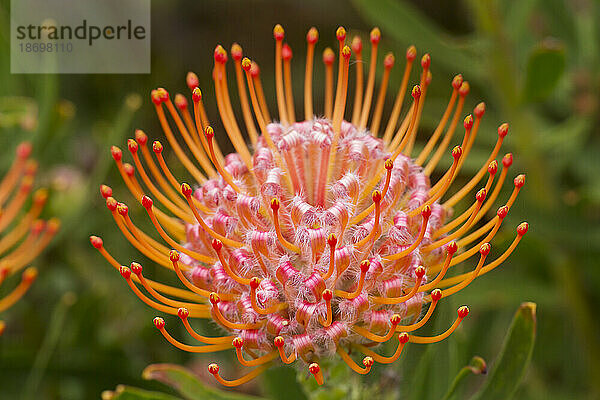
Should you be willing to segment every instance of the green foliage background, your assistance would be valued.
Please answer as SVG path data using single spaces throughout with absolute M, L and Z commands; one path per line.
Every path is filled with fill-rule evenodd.
M 195 71 L 209 96 L 212 50 L 218 42 L 228 48 L 235 40 L 261 65 L 266 92 L 272 93 L 272 26 L 282 22 L 295 53 L 296 94 L 301 92 L 305 32 L 313 25 L 320 29 L 320 44 L 333 44 L 335 27 L 341 25 L 365 36 L 374 24 L 383 32 L 382 47 L 402 59 L 407 45 L 415 44 L 420 53 L 431 52 L 433 78 L 425 109 L 422 134 L 432 131 L 447 101 L 450 78 L 460 71 L 472 85 L 466 111 L 484 99 L 488 112 L 466 172 L 475 170 L 495 140 L 495 127 L 505 120 L 512 125 L 504 150 L 515 153 L 515 171 L 526 171 L 529 181 L 504 226 L 512 227 L 525 218 L 531 225 L 530 233 L 500 270 L 479 279 L 466 290 L 446 301 L 429 329 L 435 331 L 447 326 L 457 305 L 468 304 L 472 312 L 462 329 L 442 343 L 424 347 L 411 346 L 400 363 L 365 380 L 375 395 L 385 398 L 441 399 L 457 373 L 476 354 L 492 363 L 498 352 L 512 315 L 522 301 L 537 302 L 538 335 L 532 363 L 515 398 L 526 399 L 600 399 L 600 328 L 595 313 L 600 303 L 600 184 L 599 85 L 600 2 L 593 0 L 467 0 L 439 1 L 361 0 L 345 1 L 229 0 L 217 2 L 155 1 L 152 5 L 152 75 L 11 75 L 9 68 L 9 1 L 0 1 L 0 167 L 5 171 L 17 142 L 31 139 L 41 166 L 39 183 L 50 186 L 52 195 L 47 214 L 60 216 L 64 224 L 60 235 L 35 263 L 42 270 L 38 281 L 24 299 L 2 316 L 9 325 L 0 342 L 0 399 L 92 399 L 121 383 L 169 392 L 160 383 L 143 381 L 140 373 L 150 363 L 184 364 L 202 375 L 212 356 L 191 356 L 168 345 L 150 323 L 155 313 L 135 298 L 119 276 L 89 245 L 86 237 L 96 232 L 119 259 L 146 261 L 124 243 L 98 193 L 99 183 L 111 184 L 118 198 L 134 204 L 110 160 L 109 145 L 123 145 L 137 127 L 143 128 L 152 140 L 162 136 L 147 95 L 156 86 L 186 93 L 185 72 Z M 247 391 L 276 398 L 293 398 L 289 389 L 283 395 L 281 382 L 294 382 L 292 369 L 273 370 L 264 382 L 246 387 Z M 493 243 L 495 250 L 506 248 L 514 233 L 508 228 Z M 466 379 L 466 393 L 472 392 L 483 382 L 478 376 Z M 146 274 L 169 280 L 149 263 L 145 263 Z M 21 122 L 32 115 L 38 120 L 34 129 Z M 399 86 L 399 66 L 390 87 Z M 316 91 L 316 108 L 322 103 L 322 92 Z M 213 103 L 209 101 L 209 115 L 217 116 Z M 322 76 L 316 77 L 315 88 L 321 87 Z M 233 363 L 224 365 L 235 376 Z

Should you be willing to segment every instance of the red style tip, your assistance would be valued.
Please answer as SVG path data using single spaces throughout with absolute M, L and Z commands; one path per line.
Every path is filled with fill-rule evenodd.
M 278 198 L 273 198 L 270 203 L 270 205 L 272 209 L 274 212 L 278 211 L 280 206 L 280 202 Z
M 157 90 L 152 90 L 151 93 L 151 99 L 153 103 L 157 106 L 159 106 L 162 102 L 160 95 Z
M 124 279 L 125 278 L 126 280 L 130 279 L 131 274 L 131 270 L 127 267 L 125 266 L 121 266 L 120 269 L 120 273 Z
M 521 174 L 514 178 L 514 183 L 515 187 L 520 188 L 521 188 L 524 186 L 525 182 L 525 175 L 523 174 Z
M 123 203 L 118 203 L 117 206 L 117 212 L 122 216 L 126 216 L 128 213 L 128 206 Z
M 457 312 L 459 317 L 461 318 L 465 318 L 469 313 L 469 309 L 467 306 L 463 306 L 459 308 Z
M 396 314 L 393 314 L 390 319 L 390 323 L 395 326 L 399 324 L 400 324 L 401 320 L 402 319 L 400 315 Z
M 122 157 L 122 153 L 121 149 L 116 146 L 111 146 L 111 154 L 114 160 L 118 162 L 121 161 Z
M 232 57 L 235 61 L 238 61 L 242 59 L 243 55 L 242 47 L 237 43 L 234 43 L 231 48 L 230 52 Z
M 102 184 L 101 186 L 100 184 L 100 192 L 103 198 L 105 198 L 105 199 L 111 196 L 112 196 L 112 188 L 106 185 Z
M 509 209 L 508 206 L 504 205 L 506 206 L 501 206 L 497 211 L 497 215 L 500 219 L 504 219 L 508 213 Z
M 398 335 L 398 339 L 401 344 L 405 344 L 408 343 L 409 339 L 409 337 L 408 333 L 404 332 L 403 332 Z
M 470 86 L 468 82 L 467 81 L 463 81 L 459 89 L 459 95 L 463 97 L 467 96 L 470 90 Z
M 363 260 L 360 264 L 359 266 L 362 273 L 364 273 L 368 272 L 370 265 L 370 261 L 368 260 Z
M 488 166 L 488 173 L 491 175 L 495 175 L 497 172 L 498 168 L 498 164 L 496 160 L 492 160 Z
M 455 146 L 452 151 L 452 155 L 455 160 L 458 160 L 462 155 L 462 148 L 459 146 Z
M 188 102 L 186 98 L 182 94 L 178 93 L 177 93 L 174 100 L 176 107 L 181 110 L 186 110 L 188 106 Z
M 217 239 L 213 239 L 211 244 L 212 244 L 213 249 L 217 252 L 221 251 L 222 247 L 223 247 L 223 243 L 219 240 Z
M 428 205 L 427 205 L 422 209 L 421 214 L 423 218 L 429 218 L 431 215 L 432 214 L 432 210 L 430 206 Z
M 311 363 L 309 366 L 309 370 L 311 374 L 315 375 L 319 373 L 320 372 L 320 368 L 319 364 L 315 363 Z
M 418 278 L 422 278 L 425 274 L 426 270 L 424 269 L 426 268 L 421 265 L 416 268 L 414 272 L 416 277 Z
M 215 375 L 219 373 L 219 367 L 216 363 L 212 363 L 208 365 L 207 369 L 210 374 Z
M 509 124 L 508 123 L 504 123 L 498 127 L 498 135 L 502 138 L 504 138 L 508 133 L 509 128 Z
M 465 129 L 470 131 L 473 125 L 473 118 L 471 114 L 470 114 L 466 116 L 463 123 Z
M 512 165 L 513 161 L 513 157 L 512 153 L 507 153 L 503 158 L 502 162 L 504 167 L 507 168 L 508 168 Z
M 362 52 L 362 41 L 360 37 L 358 36 L 354 36 L 354 37 L 351 44 L 352 50 L 354 53 L 359 54 Z
M 138 145 L 136 141 L 133 139 L 128 139 L 127 143 L 129 151 L 132 153 L 137 153 L 138 149 Z
M 446 245 L 446 249 L 449 254 L 455 254 L 458 249 L 458 247 L 456 241 L 452 241 Z
M 421 64 L 423 69 L 426 70 L 428 70 L 431 64 L 431 57 L 429 53 L 425 53 L 427 54 L 424 54 L 421 60 Z
M 31 155 L 32 151 L 32 147 L 31 143 L 27 142 L 22 142 L 17 146 L 16 151 L 17 156 L 21 159 L 26 159 Z
M 174 250 L 170 250 L 169 255 L 169 257 L 172 262 L 176 262 L 180 260 L 180 255 L 178 251 Z
M 47 190 L 42 188 L 37 190 L 36 191 L 33 196 L 33 202 L 38 205 L 42 205 L 47 201 L 48 197 L 48 192 Z M 112 190 L 110 187 L 106 186 L 107 189 L 111 191 L 111 195 L 112 194 Z M 101 193 L 102 191 L 102 186 L 101 188 Z
M 377 45 L 380 42 L 381 38 L 381 33 L 379 29 L 380 28 L 374 27 L 370 33 L 370 40 L 373 45 Z
M 196 103 L 200 102 L 202 98 L 202 93 L 199 87 L 195 87 L 193 90 L 192 95 L 193 102 Z
M 144 146 L 147 144 L 148 137 L 147 136 L 141 129 L 136 129 L 135 132 L 135 139 L 139 145 Z
M 93 236 L 90 236 L 90 242 L 94 248 L 99 249 L 103 247 L 103 241 L 100 237 L 91 235 Z
M 158 154 L 162 153 L 163 149 L 163 145 L 158 141 L 154 141 L 153 144 L 153 151 L 157 154 Z
M 378 190 L 374 190 L 372 194 L 372 199 L 374 203 L 379 203 L 382 199 L 382 195 L 380 191 Z
M 334 234 L 330 234 L 328 237 L 327 242 L 328 240 L 328 244 L 331 248 L 335 248 L 335 247 L 337 244 L 337 238 Z
M 242 338 L 240 337 L 235 337 L 232 341 L 232 345 L 240 350 L 244 343 Z
M 196 74 L 192 72 L 188 72 L 186 78 L 186 83 L 189 89 L 192 91 L 199 86 L 199 80 Z
M 477 118 L 480 119 L 482 118 L 485 112 L 486 108 L 486 106 L 484 102 L 480 102 L 474 109 L 474 113 Z
M 166 89 L 162 88 L 157 88 L 156 91 L 161 101 L 161 102 L 165 102 L 169 100 L 169 94 Z
M 479 253 L 484 256 L 486 256 L 490 253 L 491 249 L 491 245 L 489 243 L 485 243 L 480 246 Z
M 165 324 L 165 322 L 163 318 L 159 317 L 155 317 L 153 320 L 153 322 L 156 328 L 160 330 L 164 328 Z
M 35 220 L 31 229 L 32 234 L 37 235 L 38 235 L 44 230 L 45 226 L 45 221 L 41 220 Z
M 251 64 L 250 73 L 253 78 L 257 78 L 260 74 L 260 69 L 257 63 L 256 62 L 252 62 Z
M 286 43 L 284 43 L 282 49 L 282 57 L 284 61 L 290 61 L 293 56 L 292 50 L 290 46 Z
M 252 63 L 250 59 L 246 57 L 242 60 L 241 67 L 246 71 L 251 71 L 252 67 Z
M 442 297 L 442 292 L 441 290 L 436 288 L 431 293 L 431 299 L 434 301 L 439 301 Z
M 133 177 L 135 173 L 135 169 L 134 168 L 131 164 L 127 163 L 124 163 L 123 166 L 124 171 L 127 176 L 132 177 Z
M 385 56 L 384 61 L 384 68 L 386 69 L 390 69 L 394 66 L 395 60 L 393 53 L 389 53 Z
M 526 234 L 528 230 L 529 226 L 530 225 L 526 222 L 522 222 L 517 228 L 517 232 L 519 236 L 522 236 Z
M 207 138 L 212 140 L 212 139 L 214 136 L 214 130 L 211 126 L 207 126 L 205 130 L 205 135 Z
M 131 270 L 135 275 L 139 275 L 141 274 L 143 269 L 141 264 L 140 264 L 136 262 L 132 262 L 130 266 Z
M 350 47 L 346 45 L 346 46 L 343 47 L 342 52 L 342 56 L 346 62 L 347 61 L 348 61 L 351 55 L 351 51 Z
M 220 63 L 222 64 L 226 63 L 227 59 L 227 54 L 225 50 L 221 45 L 217 45 L 215 48 L 214 53 L 214 58 L 216 63 Z
M 417 50 L 415 46 L 413 45 L 412 45 L 407 49 L 406 54 L 406 58 L 408 62 L 413 62 L 416 58 L 417 54 Z
M 279 24 L 278 24 L 274 27 L 273 32 L 273 33 L 275 40 L 279 41 L 283 40 L 285 32 L 284 31 L 283 27 Z
M 153 205 L 153 200 L 149 197 L 145 195 L 143 197 L 142 195 L 141 203 L 143 207 L 147 209 L 151 209 Z
M 485 188 L 481 188 L 476 194 L 476 200 L 481 203 L 485 200 L 487 193 L 486 189 Z
M 284 338 L 280 336 L 276 336 L 278 337 L 275 337 L 273 342 L 275 346 L 279 348 L 280 347 L 284 346 L 285 342 Z
M 193 191 L 190 185 L 186 183 L 182 183 L 181 186 L 181 190 L 182 194 L 186 197 L 191 196 Z
M 318 35 L 318 31 L 315 27 L 311 27 L 308 32 L 306 38 L 307 42 L 311 44 L 315 44 L 318 40 L 319 34 Z
M 427 73 L 425 81 L 425 86 L 429 86 L 432 80 L 432 74 L 430 70 L 427 70 Z
M 182 307 L 180 308 L 179 308 L 177 313 L 179 317 L 183 320 L 187 319 L 189 315 L 189 310 L 186 308 Z
M 388 170 L 389 170 L 393 169 L 394 163 L 393 159 L 387 158 L 384 163 L 384 167 Z
M 328 48 L 325 49 L 323 53 L 323 60 L 324 64 L 328 65 L 332 65 L 334 63 L 335 59 L 335 54 L 332 49 L 328 47 Z
M 322 293 L 322 296 L 325 301 L 327 301 L 331 300 L 333 296 L 333 292 L 329 289 L 325 289 Z
M 111 212 L 116 210 L 118 205 L 117 201 L 112 197 L 108 197 L 106 200 L 106 205 L 107 207 Z
M 257 277 L 253 277 L 252 279 L 251 277 L 249 284 L 252 289 L 257 289 L 260 284 L 261 280 Z
M 336 33 L 336 38 L 341 42 L 345 41 L 346 35 L 346 31 L 344 27 L 341 26 L 337 28 Z
M 414 99 L 417 100 L 421 95 L 421 89 L 419 85 L 415 85 L 412 90 L 411 94 Z
M 55 233 L 59 230 L 60 226 L 60 220 L 56 218 L 51 218 L 47 223 L 47 231 L 50 233 Z
M 220 302 L 220 298 L 218 294 L 214 292 L 211 292 L 209 296 L 209 302 L 210 300 L 211 304 L 216 305 Z
M 363 359 L 363 365 L 367 368 L 368 368 L 372 367 L 374 363 L 374 359 L 371 357 L 368 356 Z
M 460 74 L 459 74 L 455 76 L 452 81 L 452 85 L 454 89 L 459 90 L 462 85 L 463 81 L 463 76 Z

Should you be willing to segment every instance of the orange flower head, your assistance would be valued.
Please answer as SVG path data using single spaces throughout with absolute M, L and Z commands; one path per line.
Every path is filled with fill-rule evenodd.
M 313 107 L 313 69 L 319 33 L 314 27 L 308 30 L 302 118 L 296 116 L 300 109 L 294 100 L 292 74 L 293 53 L 281 25 L 275 26 L 275 110 L 269 109 L 258 65 L 244 56 L 240 44 L 232 45 L 230 60 L 223 46 L 215 48 L 213 76 L 215 99 L 208 99 L 200 89 L 200 79 L 191 71 L 185 80 L 191 92 L 191 103 L 177 93 L 174 104 L 164 88 L 153 89 L 151 98 L 168 144 L 194 182 L 190 185 L 177 179 L 163 154 L 165 146 L 157 140 L 150 146 L 146 134 L 139 129 L 127 145 L 133 164 L 126 163 L 119 147 L 110 150 L 121 175 L 134 197 L 140 201 L 156 231 L 156 236 L 144 233 L 130 217 L 128 207 L 114 199 L 111 188 L 102 185 L 101 192 L 116 223 L 128 241 L 152 261 L 174 272 L 183 287 L 175 287 L 146 279 L 139 263 L 123 266 L 104 247 L 102 240 L 94 235 L 90 241 L 121 274 L 139 299 L 162 313 L 178 315 L 190 336 L 202 345 L 186 345 L 169 334 L 163 318 L 156 317 L 155 326 L 170 343 L 183 350 L 200 353 L 234 350 L 240 363 L 252 370 L 234 381 L 221 377 L 218 364 L 209 364 L 208 371 L 224 386 L 237 386 L 257 376 L 272 364 L 302 362 L 320 385 L 326 380 L 321 359 L 338 356 L 356 372 L 364 375 L 377 365 L 396 361 L 407 343 L 433 343 L 447 338 L 470 312 L 466 305 L 458 309 L 456 319 L 447 330 L 431 338 L 412 333 L 426 324 L 440 299 L 452 295 L 503 263 L 527 231 L 528 224 L 521 224 L 511 245 L 494 260 L 488 260 L 492 241 L 524 183 L 524 175 L 516 176 L 511 196 L 490 220 L 486 218 L 500 194 L 512 162 L 512 154 L 504 155 L 500 173 L 497 158 L 509 125 L 503 124 L 498 130 L 497 143 L 480 169 L 462 185 L 454 184 L 476 139 L 485 110 L 484 102 L 477 105 L 472 115 L 462 116 L 469 85 L 460 74 L 451 81 L 449 102 L 437 126 L 418 152 L 415 145 L 432 75 L 430 54 L 422 55 L 420 81 L 408 86 L 417 51 L 413 45 L 407 49 L 400 85 L 387 120 L 383 118 L 389 80 L 399 62 L 389 53 L 383 60 L 381 84 L 375 89 L 380 30 L 371 31 L 368 73 L 364 77 L 363 41 L 356 36 L 348 47 L 346 30 L 340 26 L 322 56 L 325 79 L 323 109 Z M 189 320 L 195 318 L 213 319 L 227 334 L 221 337 L 207 337 L 196 333 Z M 206 100 L 215 100 L 223 129 L 212 128 L 204 106 Z M 375 345 L 391 340 L 398 345 L 390 357 L 376 352 Z M 452 267 L 472 258 L 476 260 L 472 271 L 452 275 Z M 444 156 L 452 162 L 434 183 L 431 177 Z M 236 151 L 225 156 L 220 148 L 226 134 Z M 229 87 L 234 85 L 242 115 L 236 116 Z M 471 203 L 464 212 L 454 215 L 452 209 L 462 198 Z M 458 145 L 450 147 L 457 132 L 463 132 Z

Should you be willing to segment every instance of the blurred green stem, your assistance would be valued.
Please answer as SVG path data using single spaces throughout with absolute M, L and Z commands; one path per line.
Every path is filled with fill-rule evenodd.
M 75 293 L 67 292 L 60 299 L 52 314 L 48 328 L 41 347 L 37 355 L 25 385 L 22 400 L 32 400 L 37 398 L 38 388 L 40 384 L 51 357 L 58 343 L 67 315 L 69 309 L 75 303 L 76 299 Z
M 456 391 L 459 386 L 464 379 L 468 376 L 472 374 L 478 375 L 481 374 L 485 374 L 487 371 L 486 362 L 480 357 L 476 356 L 472 358 L 469 364 L 463 367 L 456 376 L 450 387 L 445 395 L 442 400 L 449 400 L 455 397 Z

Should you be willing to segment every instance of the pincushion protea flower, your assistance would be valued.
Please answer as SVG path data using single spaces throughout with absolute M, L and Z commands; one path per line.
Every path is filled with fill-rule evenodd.
M 110 150 L 123 179 L 135 198 L 139 199 L 165 245 L 140 230 L 130 217 L 126 205 L 115 200 L 110 187 L 103 185 L 100 190 L 114 219 L 127 240 L 151 260 L 175 272 L 187 291 L 146 279 L 138 262 L 124 267 L 104 248 L 102 239 L 93 235 L 90 242 L 121 274 L 138 297 L 161 312 L 178 315 L 189 334 L 203 345 L 194 346 L 181 343 L 166 331 L 164 318 L 156 317 L 154 323 L 167 340 L 184 351 L 203 353 L 234 349 L 241 365 L 255 368 L 239 379 L 225 380 L 214 363 L 207 368 L 222 385 L 235 386 L 254 378 L 278 359 L 287 365 L 301 358 L 320 385 L 324 380 L 319 361 L 336 354 L 356 372 L 366 375 L 375 363 L 391 363 L 398 359 L 406 343 L 433 343 L 450 336 L 470 310 L 465 306 L 459 308 L 455 322 L 444 332 L 431 338 L 411 334 L 427 322 L 440 299 L 460 291 L 478 277 L 499 266 L 511 254 L 529 227 L 526 222 L 518 226 L 515 240 L 501 256 L 486 264 L 490 244 L 524 183 L 524 175 L 516 176 L 511 196 L 488 223 L 480 223 L 498 197 L 512 163 L 512 154 L 504 155 L 500 174 L 496 159 L 509 125 L 499 126 L 497 143 L 479 172 L 443 202 L 474 143 L 486 107 L 482 102 L 463 120 L 464 132 L 461 145 L 447 151 L 460 121 L 469 86 L 459 74 L 453 80 L 449 103 L 436 129 L 418 154 L 412 155 L 431 75 L 429 54 L 422 56 L 420 82 L 411 89 L 412 102 L 403 119 L 399 119 L 417 49 L 409 47 L 401 83 L 388 123 L 383 130 L 382 116 L 394 55 L 385 55 L 382 81 L 372 111 L 380 34 L 376 27 L 370 34 L 371 52 L 368 77 L 364 86 L 361 39 L 354 38 L 351 49 L 345 44 L 346 32 L 341 26 L 336 33 L 339 46 L 337 81 L 334 95 L 334 51 L 324 50 L 325 78 L 325 116 L 314 116 L 312 86 L 314 53 L 318 35 L 316 28 L 308 30 L 303 121 L 298 121 L 292 92 L 291 49 L 284 41 L 284 29 L 278 24 L 275 28 L 275 77 L 278 121 L 272 120 L 263 91 L 258 66 L 243 55 L 237 43 L 230 48 L 242 115 L 251 146 L 247 146 L 231 103 L 227 77 L 228 54 L 221 45 L 215 48 L 213 77 L 215 96 L 222 124 L 237 153 L 222 156 L 207 117 L 197 76 L 189 72 L 186 82 L 192 93 L 192 114 L 185 96 L 177 94 L 173 102 L 165 89 L 152 90 L 151 96 L 162 128 L 176 155 L 196 182 L 194 186 L 176 180 L 163 155 L 163 145 L 158 141 L 153 142 L 154 162 L 146 134 L 139 129 L 127 144 L 135 166 L 123 162 L 123 152 L 115 146 Z M 211 318 L 229 334 L 222 337 L 205 337 L 194 331 L 189 318 Z M 352 112 L 346 110 L 351 52 L 357 61 Z M 429 178 L 444 154 L 451 153 L 453 164 L 434 185 Z M 447 278 L 450 268 L 478 254 L 478 262 L 472 271 Z M 397 350 L 390 357 L 377 353 L 373 346 L 391 340 L 397 341 Z M 460 215 L 452 216 L 452 207 L 463 198 L 473 196 L 473 203 Z M 172 127 L 173 122 L 188 151 L 184 151 Z M 471 192 L 488 175 L 480 191 Z M 357 363 L 354 355 L 365 356 Z
M 55 235 L 59 227 L 59 222 L 55 218 L 45 221 L 37 219 L 42 211 L 48 197 L 46 189 L 38 189 L 33 193 L 31 205 L 24 215 L 20 215 L 32 191 L 34 178 L 37 170 L 37 163 L 29 158 L 32 149 L 30 143 L 21 143 L 16 149 L 16 157 L 9 170 L 0 183 L 0 285 L 11 275 L 21 270 L 37 257 Z M 0 298 L 0 312 L 4 311 L 10 307 L 25 294 L 37 276 L 37 268 L 29 267 L 23 271 L 21 283 L 5 296 Z M 5 328 L 4 322 L 0 320 L 0 336 Z

